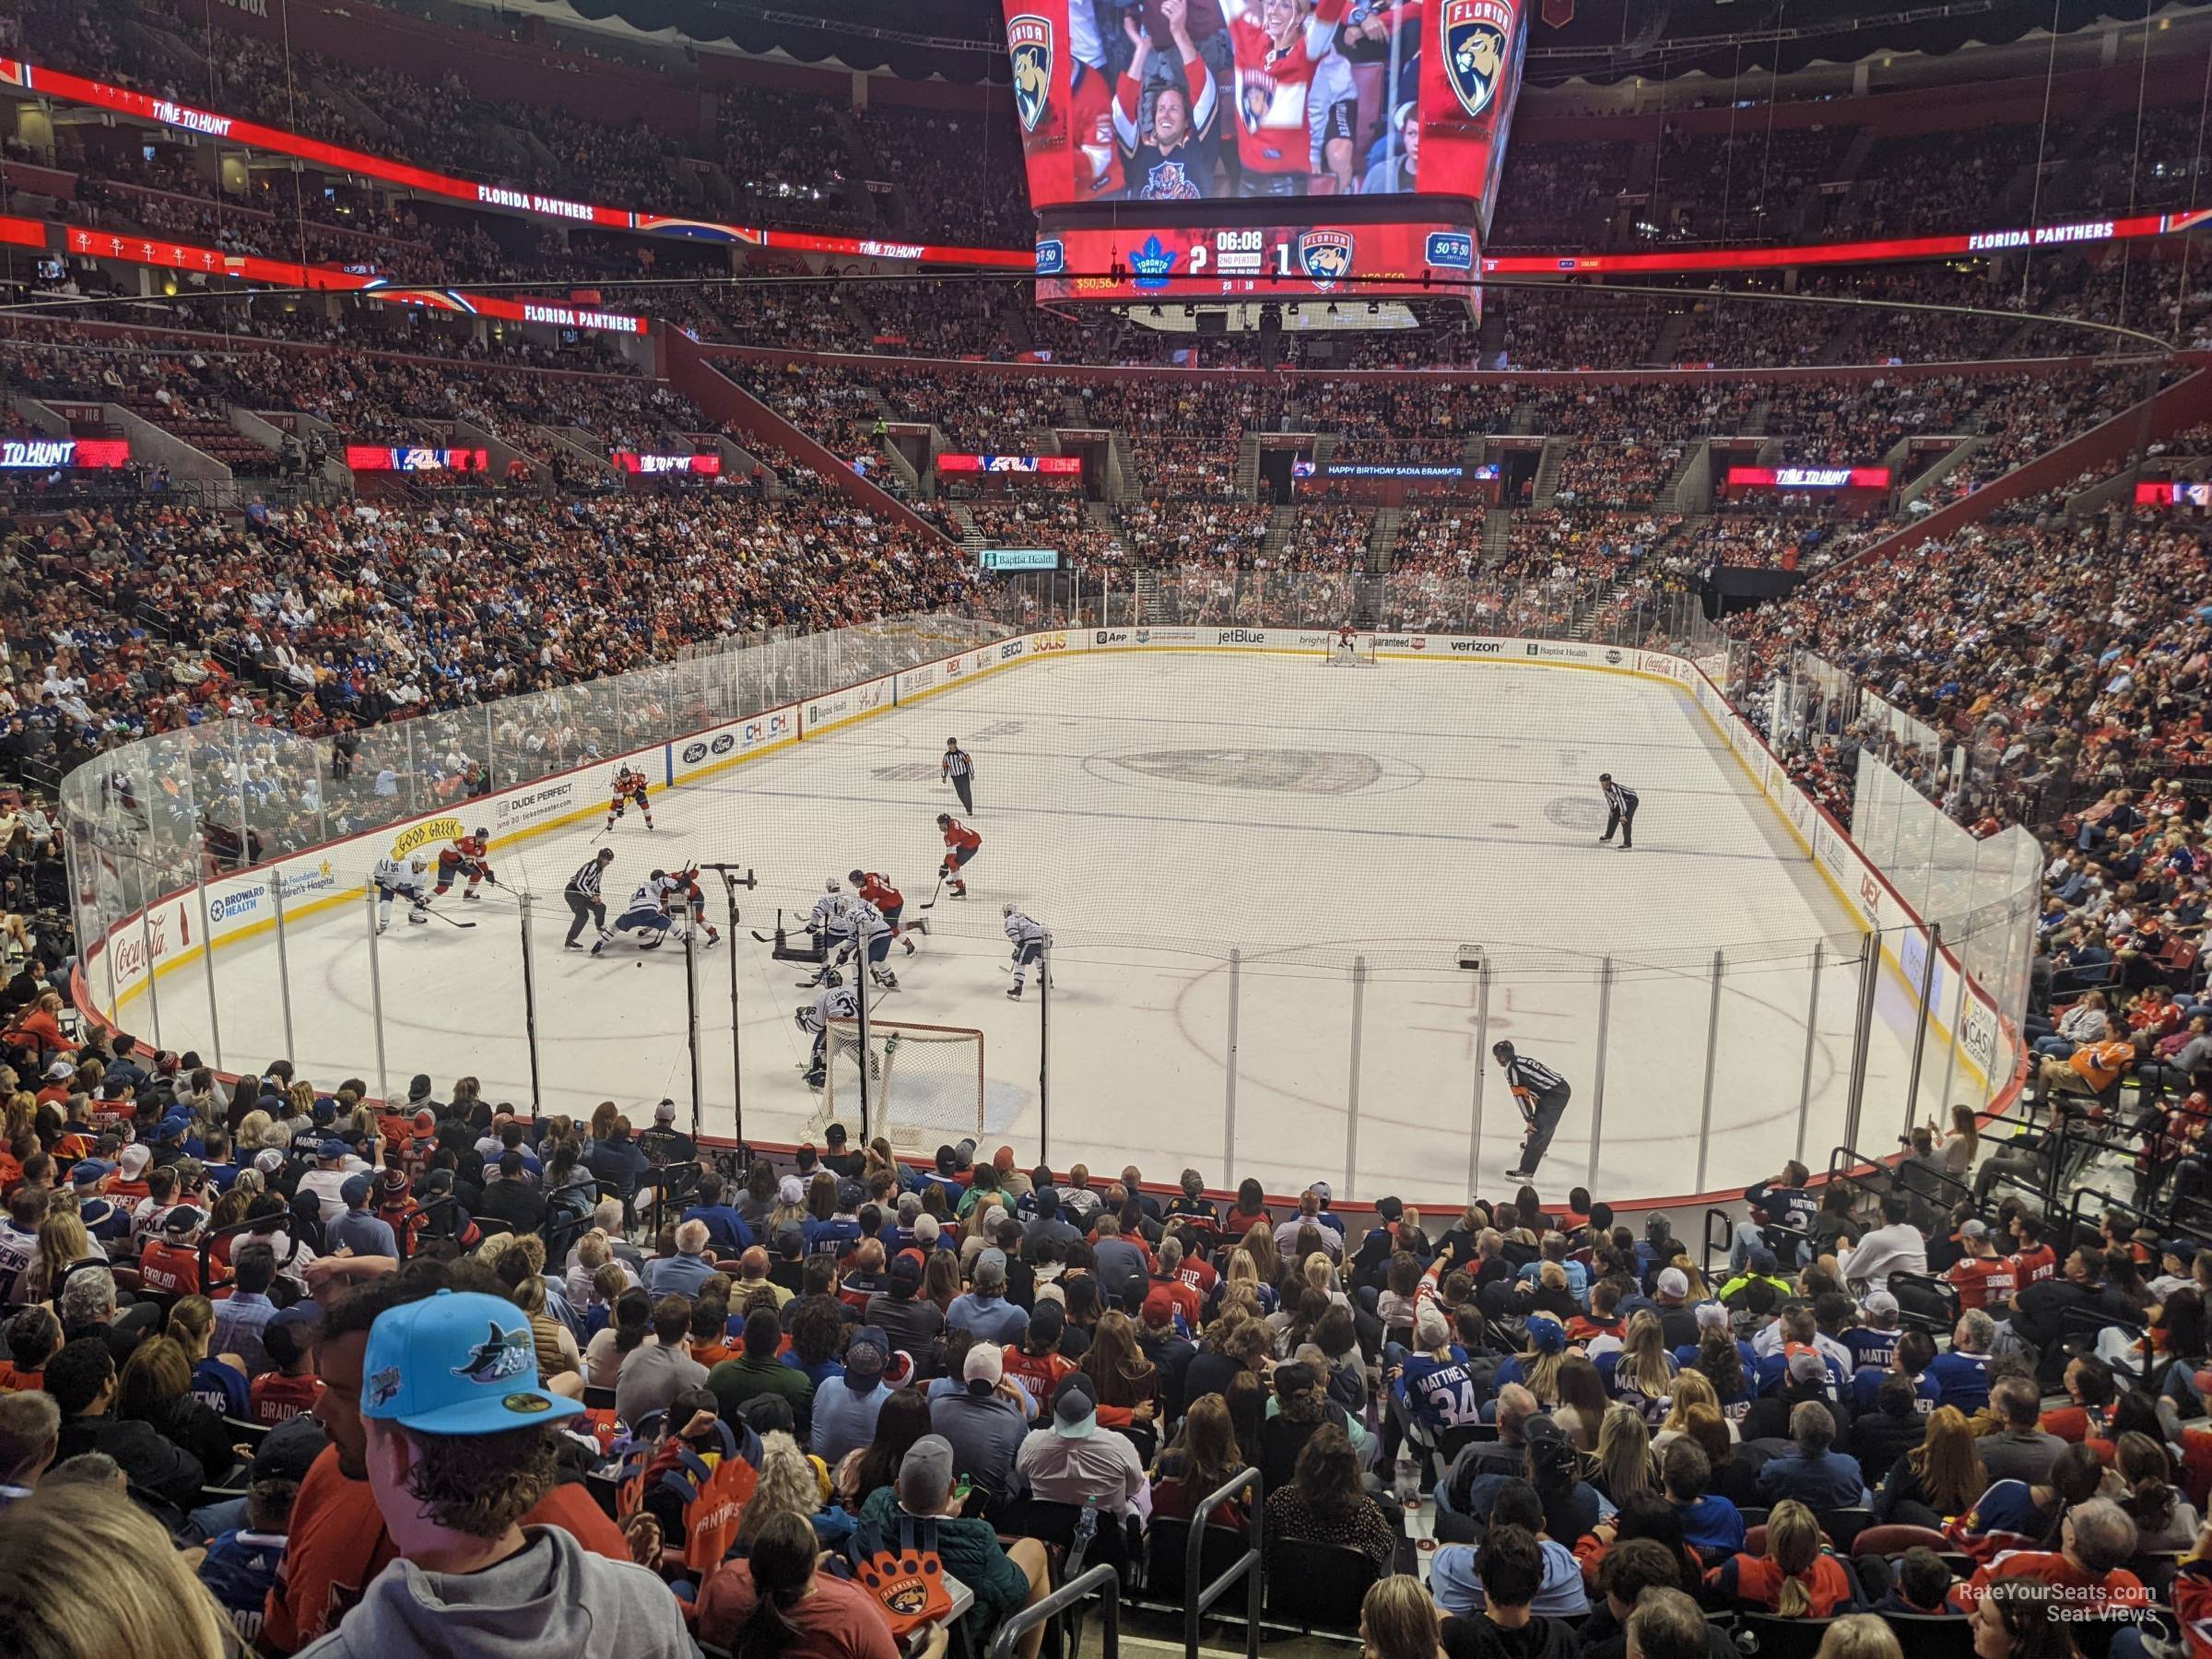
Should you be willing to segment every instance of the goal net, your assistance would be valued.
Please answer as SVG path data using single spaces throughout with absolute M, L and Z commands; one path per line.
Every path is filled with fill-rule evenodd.
M 1376 634 L 1369 630 L 1362 630 L 1356 633 L 1347 643 L 1339 633 L 1331 632 L 1324 660 L 1329 665 L 1374 665 L 1376 661 Z
M 983 1133 L 983 1036 L 980 1030 L 869 1019 L 865 1057 L 867 1068 L 865 1135 L 886 1136 L 899 1152 L 924 1152 Z M 807 1125 L 809 1136 L 818 1140 L 830 1123 L 841 1120 L 856 1135 L 863 1131 L 861 1076 L 864 1053 L 858 1020 L 833 1020 L 830 1024 L 825 1078 L 819 1107 Z

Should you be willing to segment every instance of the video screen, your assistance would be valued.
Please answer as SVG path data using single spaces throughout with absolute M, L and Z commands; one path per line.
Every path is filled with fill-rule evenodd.
M 1253 295 L 1288 299 L 1331 297 L 1357 301 L 1394 297 L 1458 295 L 1477 306 L 1477 291 L 1465 285 L 1475 263 L 1476 239 L 1466 227 L 1407 222 L 1358 225 L 1308 221 L 1288 225 L 1165 228 L 1074 227 L 1039 239 L 1036 288 L 1040 300 L 1124 302 Z
M 1006 0 L 1007 41 L 1033 206 L 1096 202 L 1443 194 L 1482 200 L 1487 218 L 1526 45 L 1520 0 Z

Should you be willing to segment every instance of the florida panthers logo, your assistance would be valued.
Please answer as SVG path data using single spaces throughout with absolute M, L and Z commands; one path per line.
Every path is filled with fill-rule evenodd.
M 1144 200 L 1192 200 L 1200 198 L 1201 193 L 1186 164 L 1180 160 L 1163 160 L 1149 170 L 1140 193 Z
M 1011 61 L 1013 88 L 1018 119 L 1025 133 L 1035 133 L 1050 107 L 1054 55 L 1052 25 L 1048 19 L 1033 15 L 1019 15 L 1009 19 L 1007 27 L 1008 52 Z
M 1441 10 L 1441 44 L 1447 78 L 1467 116 L 1481 117 L 1491 106 L 1505 71 L 1516 18 L 1509 0 L 1447 0 Z
M 1340 229 L 1317 229 L 1301 232 L 1297 246 L 1300 267 L 1320 291 L 1327 292 L 1352 274 L 1355 242 L 1351 232 Z

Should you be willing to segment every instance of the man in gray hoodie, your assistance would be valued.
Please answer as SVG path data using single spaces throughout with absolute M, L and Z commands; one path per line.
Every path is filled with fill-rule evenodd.
M 367 1586 L 362 1601 L 336 1630 L 301 1650 L 300 1659 L 362 1659 L 405 1653 L 434 1653 L 477 1659 L 697 1659 L 698 1653 L 670 1591 L 649 1570 L 590 1554 L 561 1529 L 518 1524 L 556 1480 L 554 1423 L 582 1412 L 580 1404 L 540 1391 L 530 1321 L 507 1300 L 478 1293 L 442 1291 L 379 1314 L 368 1338 L 361 1404 L 369 1478 L 381 1515 L 401 1554 Z

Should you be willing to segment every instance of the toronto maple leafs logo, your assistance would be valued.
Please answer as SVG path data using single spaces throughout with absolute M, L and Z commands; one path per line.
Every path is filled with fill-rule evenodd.
M 1447 76 L 1456 97 L 1468 117 L 1481 117 L 1493 103 L 1508 61 L 1508 49 L 1516 21 L 1514 11 L 1507 0 L 1448 0 L 1441 10 L 1441 42 Z
M 1352 273 L 1355 242 L 1351 232 L 1340 229 L 1317 229 L 1301 232 L 1296 246 L 1300 268 L 1319 290 L 1328 292 Z
M 1024 14 L 1008 19 L 1007 41 L 1018 115 L 1024 132 L 1035 133 L 1050 107 L 1054 55 L 1052 22 L 1040 16 Z
M 1130 264 L 1136 274 L 1134 286 L 1140 290 L 1156 290 L 1167 288 L 1178 257 L 1176 253 L 1163 244 L 1157 234 L 1152 234 L 1143 245 L 1130 254 Z
M 452 1369 L 452 1374 L 479 1384 L 504 1382 L 525 1374 L 535 1379 L 538 1371 L 535 1343 L 527 1323 L 504 1331 L 494 1322 L 488 1322 L 488 1335 L 474 1348 L 465 1365 Z

